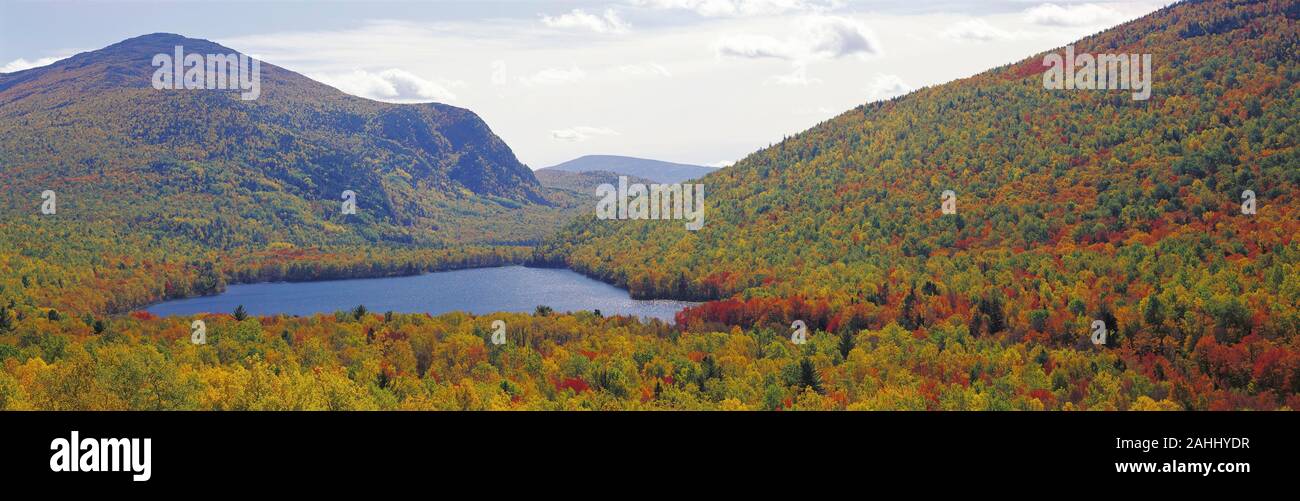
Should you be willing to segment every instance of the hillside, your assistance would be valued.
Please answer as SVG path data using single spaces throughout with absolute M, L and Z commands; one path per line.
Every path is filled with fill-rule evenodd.
M 1091 350 L 1091 321 L 1102 320 L 1110 332 L 1106 344 L 1155 380 L 1168 381 L 1176 391 L 1215 388 L 1228 400 L 1261 394 L 1264 401 L 1300 392 L 1300 307 L 1300 215 L 1294 202 L 1300 193 L 1298 53 L 1300 7 L 1285 1 L 1181 3 L 1075 43 L 1076 53 L 1153 54 L 1155 86 L 1150 100 L 1133 100 L 1129 91 L 1056 91 L 1043 88 L 1043 54 L 963 80 L 917 91 L 900 98 L 861 106 L 704 178 L 708 224 L 694 233 L 673 222 L 579 219 L 537 256 L 625 286 L 636 296 L 719 299 L 678 316 L 686 325 L 776 325 L 803 318 L 813 328 L 845 333 L 897 324 L 921 337 L 958 328 L 978 336 Z M 1258 214 L 1246 215 L 1240 210 L 1245 189 L 1257 193 Z M 957 214 L 941 214 L 941 192 L 955 190 Z M 1185 397 L 1185 408 L 1207 408 L 1209 401 Z
M 186 54 L 238 54 L 209 41 L 152 33 L 36 68 L 0 76 L 0 238 L 0 294 L 38 305 L 113 311 L 158 299 L 219 291 L 226 280 L 305 278 L 399 274 L 446 266 L 448 254 L 425 251 L 453 246 L 463 249 L 535 243 L 567 219 L 579 200 L 571 194 L 546 189 L 477 115 L 466 109 L 436 103 L 390 104 L 354 97 L 267 62 L 260 63 L 260 95 L 245 101 L 238 90 L 154 89 L 154 56 L 182 47 Z M 450 262 L 500 263 L 503 255 L 492 251 L 476 257 L 459 256 Z M 56 193 L 56 213 L 41 214 L 46 189 Z M 356 214 L 343 214 L 344 191 L 355 192 Z
M 137 37 L 96 51 L 79 54 L 48 66 L 0 76 L 0 181 L 10 188 L 0 199 L 0 209 L 9 214 L 29 214 L 43 189 L 59 193 L 61 216 L 77 220 L 118 216 L 136 227 L 184 235 L 218 247 L 276 242 L 315 243 L 322 241 L 450 243 L 468 241 L 528 241 L 539 234 L 505 234 L 510 229 L 490 222 L 522 205 L 550 206 L 531 171 L 520 163 L 508 147 L 471 111 L 441 104 L 389 104 L 357 98 L 266 62 L 261 64 L 260 97 L 243 101 L 236 90 L 157 90 L 151 87 L 154 54 L 171 54 L 177 44 L 193 54 L 238 53 L 210 42 L 165 33 Z M 360 212 L 346 223 L 339 208 L 344 190 L 355 191 Z
M 718 170 L 712 167 L 676 163 L 631 157 L 610 155 L 588 155 L 538 170 L 538 172 L 554 170 L 572 172 L 604 171 L 647 179 L 660 183 L 678 183 L 697 178 Z

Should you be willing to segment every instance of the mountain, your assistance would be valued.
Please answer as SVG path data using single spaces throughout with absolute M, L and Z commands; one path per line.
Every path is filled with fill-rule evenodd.
M 138 229 L 181 235 L 221 248 L 282 242 L 301 244 L 381 242 L 400 243 L 526 242 L 538 239 L 556 219 L 540 183 L 474 112 L 440 103 L 390 104 L 355 97 L 267 62 L 260 64 L 260 96 L 244 101 L 237 90 L 157 90 L 152 85 L 155 54 L 171 55 L 179 45 L 186 54 L 239 54 L 235 50 L 207 41 L 165 33 L 134 38 L 35 69 L 0 75 L 0 182 L 8 188 L 0 198 L 0 211 L 16 214 L 33 213 L 42 190 L 56 191 L 60 217 L 82 221 L 112 219 Z M 345 190 L 356 192 L 358 214 L 345 217 L 339 207 Z
M 1062 47 L 985 73 L 886 101 L 862 105 L 699 180 L 708 186 L 704 228 L 691 232 L 677 221 L 578 219 L 537 256 L 630 288 L 634 296 L 715 299 L 678 317 L 682 323 L 776 324 L 779 329 L 800 318 L 812 329 L 848 332 L 896 323 L 917 337 L 964 334 L 1092 351 L 1097 324 L 1106 328 L 1105 345 L 1183 398 L 1190 387 L 1224 392 L 1223 399 L 1278 398 L 1300 392 L 1300 376 L 1283 376 L 1286 357 L 1300 357 L 1300 168 L 1297 141 L 1300 136 L 1299 6 L 1290 1 L 1205 1 L 1180 3 L 1074 43 L 1074 54 L 1151 54 L 1155 70 L 1151 98 L 1136 101 L 1132 91 L 1056 90 L 1045 88 L 1046 55 L 1067 53 Z M 956 214 L 942 213 L 942 193 L 954 191 Z M 1186 400 L 1184 408 L 1206 408 L 1206 401 Z M 1242 205 L 1254 200 L 1253 215 Z
M 605 171 L 647 179 L 659 183 L 678 183 L 697 178 L 718 170 L 712 167 L 677 163 L 623 156 L 605 155 L 588 155 L 542 169 L 538 171 L 552 170 L 576 172 Z
M 605 171 L 593 171 L 575 172 L 553 169 L 541 169 L 533 173 L 544 187 L 573 191 L 594 197 L 598 186 L 602 184 L 618 185 L 620 176 L 628 177 L 628 184 L 652 184 L 657 182 L 648 179 Z
M 187 54 L 239 54 L 210 41 L 152 33 L 36 68 L 0 76 L 0 303 L 63 308 L 74 311 L 119 312 L 163 299 L 220 292 L 226 283 L 402 275 L 447 268 L 496 265 L 522 261 L 521 246 L 538 242 L 569 219 L 587 199 L 567 191 L 545 188 L 478 116 L 466 109 L 436 103 L 390 104 L 355 97 L 269 63 L 260 63 L 259 95 L 246 101 L 239 90 L 176 90 L 153 87 L 155 55 L 173 55 L 177 45 Z M 345 191 L 355 195 L 355 214 L 344 214 Z

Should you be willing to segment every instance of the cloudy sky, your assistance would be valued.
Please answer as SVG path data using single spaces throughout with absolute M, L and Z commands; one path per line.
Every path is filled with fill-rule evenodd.
M 961 78 L 1053 48 L 1158 9 L 1169 2 L 1101 2 L 1017 0 L 704 0 L 313 2 L 147 2 L 41 3 L 0 0 L 0 72 L 17 71 L 145 33 L 168 32 L 215 41 L 363 97 L 394 102 L 442 102 L 475 110 L 532 168 L 541 168 L 586 154 L 617 154 L 721 166 L 862 103 Z

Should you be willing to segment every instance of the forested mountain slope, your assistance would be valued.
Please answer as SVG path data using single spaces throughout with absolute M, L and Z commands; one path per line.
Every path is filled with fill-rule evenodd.
M 269 63 L 260 63 L 259 95 L 244 101 L 238 89 L 154 89 L 155 55 L 173 56 L 177 45 L 187 54 L 239 54 L 209 41 L 152 33 L 36 68 L 0 76 L 0 297 L 45 306 L 110 311 L 164 298 L 214 292 L 228 279 L 321 278 L 409 273 L 446 264 L 421 249 L 453 247 L 533 244 L 561 224 L 578 201 L 572 194 L 547 191 L 499 138 L 470 110 L 435 103 L 389 104 L 355 97 Z M 344 214 L 345 191 L 355 194 L 355 214 Z M 46 190 L 54 193 L 53 214 L 42 213 Z M 482 263 L 499 263 L 500 256 L 489 251 Z M 477 262 L 479 257 L 460 256 L 452 262 Z M 302 249 L 330 249 L 329 256 Z
M 206 41 L 165 34 L 138 37 L 42 67 L 0 76 L 0 178 L 7 187 L 0 208 L 8 214 L 34 213 L 44 189 L 60 194 L 62 216 L 81 220 L 114 217 L 139 227 L 187 236 L 215 246 L 274 242 L 356 241 L 445 242 L 459 238 L 433 234 L 457 215 L 452 207 L 460 203 L 485 214 L 491 207 L 473 205 L 486 200 L 508 207 L 547 203 L 532 172 L 471 111 L 440 104 L 389 104 L 357 98 L 268 63 L 261 63 L 260 97 L 242 101 L 238 91 L 153 89 L 154 55 L 172 54 L 175 45 L 192 54 L 232 54 L 236 51 Z M 355 191 L 359 209 L 353 222 L 344 225 L 339 207 L 344 190 Z M 469 238 L 490 239 L 489 235 L 464 235 Z
M 1145 371 L 1165 377 L 1208 378 L 1219 388 L 1287 395 L 1300 391 L 1300 242 L 1296 198 L 1300 193 L 1298 65 L 1300 8 L 1292 1 L 1209 1 L 1180 3 L 1073 44 L 1076 53 L 1152 54 L 1155 71 L 1150 100 L 1135 100 L 1129 90 L 1045 90 L 1043 55 L 888 101 L 863 105 L 706 177 L 706 225 L 693 233 L 676 221 L 578 220 L 552 242 L 538 260 L 563 261 L 575 269 L 630 287 L 634 295 L 726 300 L 709 303 L 678 317 L 688 325 L 714 321 L 746 325 L 803 319 L 813 327 L 844 333 L 896 323 L 920 336 L 957 326 L 974 334 L 1091 350 L 1090 325 L 1102 319 L 1111 333 L 1106 344 L 1142 359 Z M 957 214 L 942 214 L 941 193 L 954 190 Z M 1242 214 L 1243 191 L 1257 195 L 1257 214 Z

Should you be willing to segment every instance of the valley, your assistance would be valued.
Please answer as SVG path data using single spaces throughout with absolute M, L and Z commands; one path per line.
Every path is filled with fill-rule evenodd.
M 155 54 L 239 54 L 237 49 L 165 32 L 141 36 L 0 79 L 0 409 L 103 410 L 511 409 L 520 410 L 1293 410 L 1300 406 L 1300 173 L 1296 7 L 1292 1 L 1183 2 L 1046 52 L 966 78 L 857 106 L 721 169 L 610 155 L 588 155 L 534 173 L 474 111 L 438 103 L 393 104 L 357 97 L 266 61 L 259 65 L 258 99 L 243 100 L 240 90 L 154 89 Z M 1046 85 L 1060 54 L 1142 54 L 1142 100 L 1131 90 Z M 696 185 L 686 220 L 654 221 L 617 186 Z M 381 279 L 307 305 L 339 279 Z M 529 282 L 510 304 L 499 303 L 493 280 Z M 250 289 L 284 308 L 231 310 Z M 148 304 L 195 297 L 196 310 Z M 205 343 L 191 343 L 191 321 L 206 324 Z M 625 309 L 593 306 L 626 294 Z M 669 300 L 647 315 L 641 300 Z

